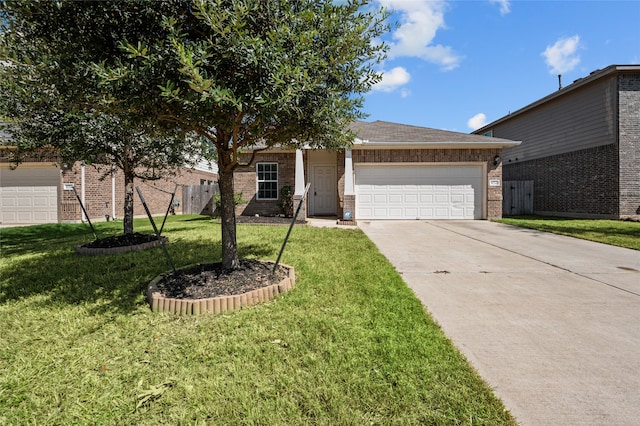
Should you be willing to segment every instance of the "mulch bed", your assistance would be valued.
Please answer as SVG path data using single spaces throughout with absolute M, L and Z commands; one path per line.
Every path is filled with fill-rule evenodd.
M 151 234 L 132 233 L 134 234 L 125 234 L 102 238 L 93 241 L 82 245 L 83 247 L 90 248 L 109 248 L 133 246 L 158 240 L 155 234 Z
M 240 268 L 233 270 L 225 270 L 220 263 L 205 264 L 178 270 L 174 273 L 167 274 L 157 283 L 157 287 L 164 297 L 180 299 L 201 299 L 222 296 L 228 296 L 242 294 L 260 288 L 276 284 L 289 275 L 286 269 L 279 268 L 272 274 L 273 264 L 251 259 L 240 259 Z

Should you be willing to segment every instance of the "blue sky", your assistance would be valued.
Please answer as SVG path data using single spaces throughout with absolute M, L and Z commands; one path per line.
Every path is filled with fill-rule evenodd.
M 391 20 L 398 23 L 382 39 L 390 45 L 389 57 L 378 66 L 384 80 L 365 96 L 364 112 L 369 114 L 367 121 L 381 120 L 467 133 L 558 90 L 558 74 L 562 74 L 563 87 L 595 70 L 614 64 L 640 64 L 640 0 L 604 1 L 469 0 L 465 1 L 415 0 L 375 0 L 377 4 L 387 7 L 392 13 Z

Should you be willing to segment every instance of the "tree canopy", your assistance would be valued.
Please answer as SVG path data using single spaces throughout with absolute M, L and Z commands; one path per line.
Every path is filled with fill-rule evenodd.
M 209 140 L 216 147 L 221 197 L 223 264 L 231 269 L 238 264 L 233 201 L 233 172 L 239 166 L 241 150 L 279 145 L 319 147 L 333 149 L 347 147 L 354 138 L 346 128 L 352 121 L 362 118 L 362 97 L 380 78 L 373 67 L 384 57 L 385 45 L 374 42 L 386 29 L 384 11 L 374 8 L 365 0 L 334 1 L 326 0 L 191 0 L 95 2 L 91 1 L 50 1 L 3 1 L 2 15 L 1 60 L 10 62 L 16 71 L 12 91 L 19 87 L 32 94 L 28 86 L 33 83 L 45 90 L 42 96 L 23 96 L 25 109 L 45 103 L 69 114 L 107 114 L 158 132 L 192 132 Z

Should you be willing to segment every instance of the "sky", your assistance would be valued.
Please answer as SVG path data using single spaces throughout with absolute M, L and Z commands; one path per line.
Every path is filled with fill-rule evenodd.
M 379 120 L 468 133 L 559 90 L 558 74 L 562 74 L 562 85 L 566 86 L 598 69 L 613 65 L 640 64 L 640 0 L 570 0 L 566 1 L 512 0 L 374 0 L 375 4 L 386 7 L 391 14 L 392 29 L 380 39 L 390 46 L 387 59 L 375 68 L 384 77 L 365 97 L 363 112 L 369 115 L 364 121 Z

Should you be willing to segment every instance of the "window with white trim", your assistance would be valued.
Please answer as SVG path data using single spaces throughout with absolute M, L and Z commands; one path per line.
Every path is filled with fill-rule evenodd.
M 257 191 L 256 198 L 259 200 L 278 200 L 278 163 L 256 163 L 257 181 Z

